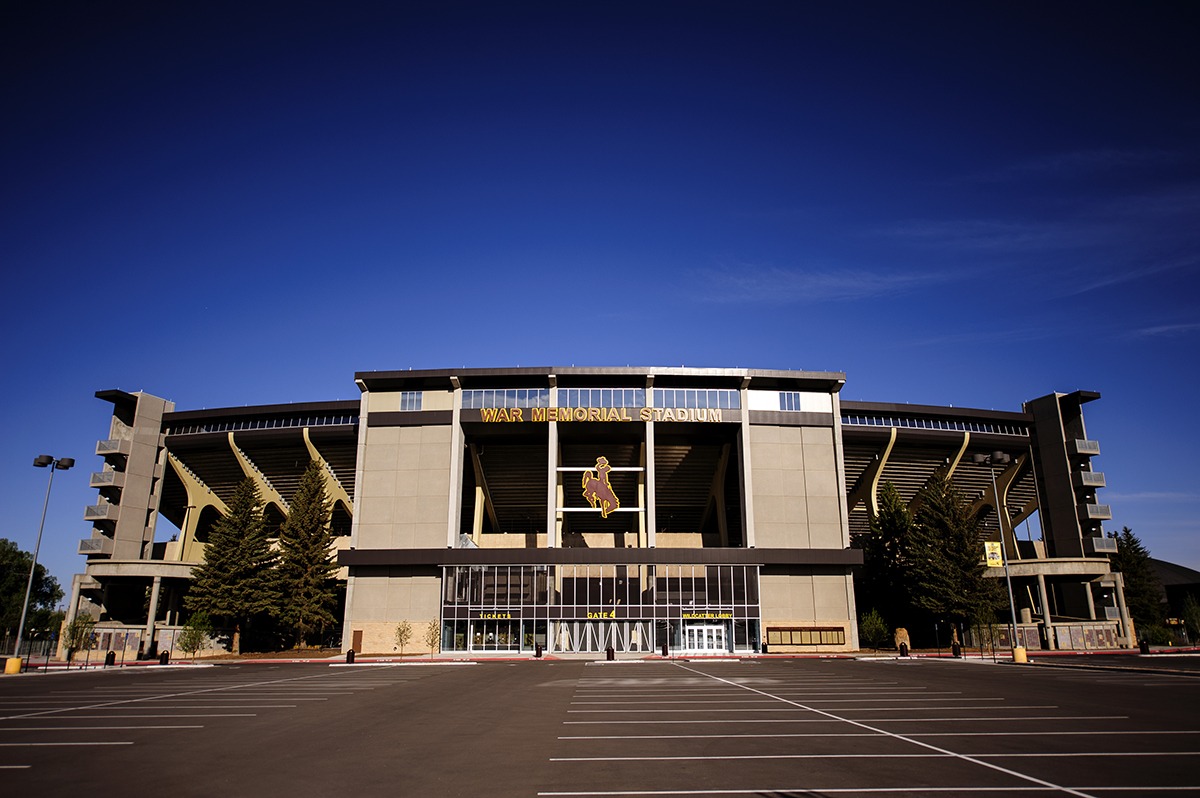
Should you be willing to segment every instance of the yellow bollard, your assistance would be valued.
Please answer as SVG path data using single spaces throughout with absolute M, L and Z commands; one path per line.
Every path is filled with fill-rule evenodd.
M 6 661 L 4 673 L 7 675 L 10 674 L 20 674 L 23 661 L 22 657 L 9 657 Z
M 1015 663 L 1028 663 L 1026 648 L 1022 646 L 1017 646 L 1012 649 L 1013 661 Z

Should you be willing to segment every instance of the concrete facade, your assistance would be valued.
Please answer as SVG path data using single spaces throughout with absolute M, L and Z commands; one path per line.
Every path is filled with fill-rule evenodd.
M 97 527 L 80 546 L 89 563 L 74 585 L 71 612 L 86 607 L 111 630 L 136 630 L 143 649 L 153 650 L 157 632 L 178 627 L 191 568 L 202 560 L 206 536 L 239 480 L 253 478 L 266 500 L 268 523 L 281 523 L 299 475 L 310 460 L 322 463 L 334 508 L 335 548 L 345 595 L 341 647 L 367 653 L 394 653 L 397 624 L 414 629 L 408 652 L 425 651 L 426 630 L 435 628 L 442 651 L 662 651 L 702 653 L 848 651 L 858 647 L 853 574 L 862 557 L 851 543 L 876 505 L 878 486 L 890 480 L 910 499 L 937 469 L 946 469 L 983 519 L 986 536 L 1003 541 L 1021 565 L 1023 634 L 1041 635 L 1052 648 L 1070 624 L 1109 625 L 1127 644 L 1132 638 L 1115 579 L 1097 550 L 1103 533 L 1093 506 L 1104 477 L 1089 468 L 1098 444 L 1084 438 L 1080 405 L 1095 394 L 1052 394 L 1013 412 L 840 401 L 841 373 L 733 369 L 571 368 L 358 372 L 359 400 L 176 412 L 172 404 L 146 394 L 98 393 L 115 407 L 108 439 L 97 446 L 106 468 L 95 480 L 104 506 L 87 510 Z M 1016 537 L 1017 526 L 1034 514 L 1043 519 L 1054 554 Z M 995 475 L 970 463 L 973 453 L 1010 451 L 1012 461 Z M 160 516 L 181 531 L 169 541 L 154 541 Z

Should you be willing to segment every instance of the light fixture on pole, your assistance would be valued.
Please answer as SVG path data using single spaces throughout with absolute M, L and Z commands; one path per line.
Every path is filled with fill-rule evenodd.
M 1009 556 L 1003 532 L 1002 510 L 993 467 L 995 465 L 1007 465 L 1011 460 L 1011 456 L 998 450 L 988 454 L 977 453 L 973 457 L 975 464 L 987 466 L 993 490 L 993 502 L 1001 539 L 1000 543 L 1004 564 L 1006 582 L 1010 606 L 1011 624 L 1010 642 L 1013 662 L 1021 663 L 1028 662 L 1025 646 L 1017 644 L 1017 623 L 1014 598 L 1009 567 Z
M 33 462 L 34 467 L 50 467 L 50 474 L 34 551 L 24 600 L 13 653 L 13 657 L 20 661 L 20 649 L 37 562 L 44 525 L 55 470 L 67 470 L 74 466 L 75 462 L 74 458 L 61 458 L 57 459 L 49 455 L 39 455 Z

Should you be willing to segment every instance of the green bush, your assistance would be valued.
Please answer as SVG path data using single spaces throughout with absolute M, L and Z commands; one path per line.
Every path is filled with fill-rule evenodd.
M 871 609 L 870 611 L 861 615 L 859 621 L 859 631 L 860 645 L 877 650 L 889 643 L 889 632 L 886 622 L 877 610 Z

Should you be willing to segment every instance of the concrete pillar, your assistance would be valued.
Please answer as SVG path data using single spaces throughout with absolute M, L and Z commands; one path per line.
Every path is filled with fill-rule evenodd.
M 558 506 L 560 493 L 558 488 L 559 476 L 557 471 L 558 465 L 558 422 L 548 422 L 547 476 L 547 484 L 546 503 L 547 507 L 546 522 L 546 539 L 548 548 L 556 548 L 560 546 L 559 535 Z M 551 388 L 551 407 L 556 406 L 556 390 Z
M 153 580 L 148 611 L 148 615 L 145 634 L 145 652 L 147 656 L 151 656 L 154 652 L 155 640 L 154 642 L 155 623 L 161 587 L 161 576 L 154 576 Z
M 1090 620 L 1097 621 L 1096 610 L 1092 590 L 1091 583 L 1086 583 L 1084 586 Z
M 457 548 L 461 524 L 461 511 L 464 459 L 463 455 L 464 443 L 461 425 L 462 390 L 457 378 L 452 378 L 453 394 L 453 404 L 451 425 L 450 458 L 449 468 L 451 481 L 447 511 L 447 535 L 446 542 L 447 548 Z
M 741 448 L 740 455 L 742 490 L 743 539 L 747 548 L 754 548 L 756 544 L 754 521 L 754 502 L 751 451 L 748 395 L 749 377 L 742 382 L 740 393 L 741 417 L 740 432 Z
M 655 457 L 655 423 L 649 420 L 646 424 L 646 453 L 645 476 L 646 489 L 645 506 L 645 514 L 647 530 L 647 547 L 656 548 L 656 533 L 657 529 L 656 510 L 656 480 Z M 652 392 L 647 388 L 648 396 Z
M 1039 600 L 1042 610 L 1042 617 L 1046 633 L 1049 650 L 1056 650 L 1056 645 L 1054 631 L 1051 623 L 1051 619 L 1049 599 L 1047 592 L 1046 583 L 1044 574 L 1039 573 L 1037 576 L 1039 595 Z
M 1132 648 L 1137 644 L 1133 627 L 1125 602 L 1123 576 L 1118 571 L 1112 574 L 1114 578 L 1121 626 L 1121 636 L 1124 640 L 1124 646 Z

